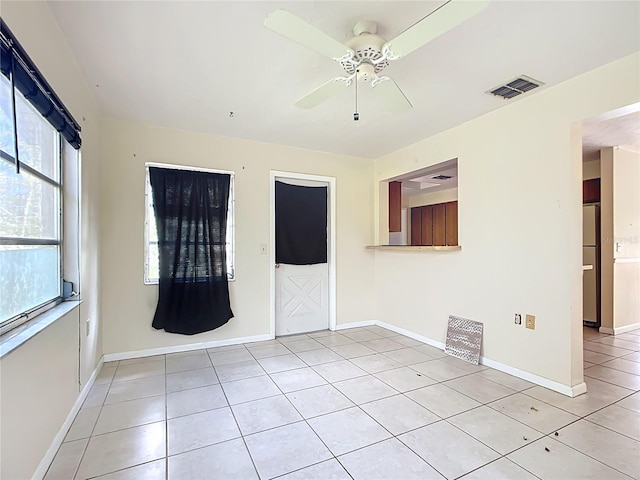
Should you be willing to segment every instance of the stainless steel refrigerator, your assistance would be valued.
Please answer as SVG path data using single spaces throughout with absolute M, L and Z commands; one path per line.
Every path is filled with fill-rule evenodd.
M 583 266 L 589 269 L 583 270 L 583 319 L 585 325 L 593 327 L 600 327 L 600 270 L 599 266 L 600 250 L 600 218 L 599 205 L 590 204 L 588 205 L 583 205 Z

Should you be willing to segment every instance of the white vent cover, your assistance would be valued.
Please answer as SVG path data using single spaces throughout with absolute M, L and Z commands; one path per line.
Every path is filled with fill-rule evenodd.
M 544 84 L 544 83 L 527 76 L 521 75 L 513 80 L 489 90 L 485 93 L 501 97 L 507 100 L 532 90 Z

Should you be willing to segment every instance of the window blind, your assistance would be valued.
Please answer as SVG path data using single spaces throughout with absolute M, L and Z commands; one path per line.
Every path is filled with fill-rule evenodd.
M 0 72 L 10 80 L 13 75 L 13 84 L 48 122 L 76 149 L 80 149 L 81 143 L 80 135 L 81 127 L 69 112 L 16 39 L 2 18 L 0 18 Z

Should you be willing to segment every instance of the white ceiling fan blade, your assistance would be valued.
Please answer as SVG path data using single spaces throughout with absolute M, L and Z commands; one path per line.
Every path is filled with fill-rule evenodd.
M 381 100 L 385 107 L 390 113 L 397 114 L 410 110 L 413 106 L 395 82 L 391 79 L 387 79 L 376 84 L 374 88 L 377 97 Z
M 484 10 L 488 4 L 488 0 L 451 0 L 443 5 L 384 45 L 390 49 L 390 59 L 397 59 L 405 56 L 455 27 Z
M 285 10 L 277 10 L 268 14 L 264 21 L 264 25 L 271 30 L 324 56 L 331 58 L 339 58 L 345 55 L 348 51 L 347 47 L 315 27 L 309 24 L 296 16 Z
M 340 77 L 330 80 L 298 100 L 293 104 L 298 107 L 308 109 L 313 108 L 343 90 L 347 83 Z

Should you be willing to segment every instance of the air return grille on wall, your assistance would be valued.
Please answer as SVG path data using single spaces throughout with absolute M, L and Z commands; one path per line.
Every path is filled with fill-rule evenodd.
M 526 76 L 522 75 L 507 83 L 498 86 L 485 93 L 487 93 L 507 99 L 510 99 L 519 95 L 525 93 L 538 87 L 543 84 L 543 83 Z

